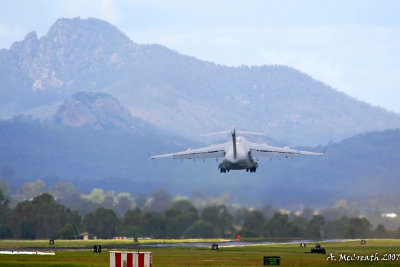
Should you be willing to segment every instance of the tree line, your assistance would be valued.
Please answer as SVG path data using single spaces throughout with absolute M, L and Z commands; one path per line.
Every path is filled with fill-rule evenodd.
M 243 208 L 237 209 L 232 215 L 225 205 L 211 205 L 199 210 L 187 199 L 176 200 L 163 212 L 148 210 L 144 211 L 137 207 L 126 211 L 123 217 L 118 217 L 114 209 L 101 207 L 82 216 L 75 210 L 70 209 L 56 202 L 55 198 L 49 193 L 43 193 L 30 200 L 19 202 L 12 210 L 9 206 L 9 201 L 0 189 L 0 239 L 58 238 L 63 239 L 71 239 L 78 238 L 81 232 L 87 231 L 90 235 L 99 238 L 110 238 L 117 236 L 163 238 L 205 238 L 222 237 L 231 238 L 239 234 L 243 237 L 254 238 L 277 239 L 288 238 L 317 240 L 339 238 L 367 238 L 374 237 L 383 238 L 387 237 L 400 238 L 400 228 L 396 231 L 387 231 L 383 225 L 379 225 L 374 229 L 368 219 L 357 217 L 343 217 L 328 221 L 321 215 L 314 215 L 309 219 L 304 217 L 276 212 L 269 218 L 262 212 L 258 210 Z

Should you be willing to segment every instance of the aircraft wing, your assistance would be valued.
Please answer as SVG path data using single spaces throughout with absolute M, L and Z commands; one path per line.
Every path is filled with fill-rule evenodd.
M 307 151 L 304 151 L 292 149 L 288 147 L 278 147 L 270 146 L 266 144 L 260 144 L 252 143 L 250 150 L 251 155 L 255 157 L 292 157 L 302 155 L 308 155 L 321 156 L 325 155 L 323 153 L 319 153 Z
M 189 149 L 185 151 L 159 155 L 149 157 L 151 159 L 164 158 L 171 157 L 175 159 L 187 159 L 208 158 L 215 158 L 224 157 L 225 155 L 225 149 L 226 145 L 224 144 L 219 144 L 215 145 L 212 145 L 207 147 L 195 149 Z

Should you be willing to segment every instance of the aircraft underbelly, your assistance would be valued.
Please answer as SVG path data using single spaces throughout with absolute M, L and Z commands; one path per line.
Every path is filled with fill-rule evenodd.
M 253 165 L 252 161 L 247 157 L 244 158 L 238 158 L 234 160 L 229 159 L 225 159 L 223 162 L 223 164 L 226 168 L 227 169 L 239 170 L 244 169 L 248 169 L 252 167 Z
M 221 164 L 225 169 L 240 170 L 245 169 L 249 169 L 253 166 L 253 162 L 251 158 L 249 157 L 247 152 L 242 147 L 238 146 L 237 152 L 237 156 L 235 157 L 233 152 L 232 150 L 228 150 L 226 154 L 222 164 Z

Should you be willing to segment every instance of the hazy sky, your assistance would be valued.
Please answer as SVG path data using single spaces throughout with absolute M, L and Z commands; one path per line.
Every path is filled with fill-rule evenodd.
M 58 17 L 96 17 L 112 23 L 125 33 L 136 43 L 159 43 L 184 54 L 226 65 L 249 65 L 282 64 L 292 66 L 337 89 L 366 102 L 400 113 L 400 1 L 338 0 L 327 1 L 317 0 L 300 1 L 278 0 L 274 1 L 260 0 L 233 1 L 229 0 L 174 1 L 160 0 L 123 0 L 119 1 L 103 0 L 60 0 L 12 1 L 0 0 L 0 48 L 9 48 L 14 41 L 21 40 L 29 31 L 37 30 L 39 37 L 45 34 Z

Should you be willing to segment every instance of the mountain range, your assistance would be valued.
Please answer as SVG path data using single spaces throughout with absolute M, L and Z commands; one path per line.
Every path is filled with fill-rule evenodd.
M 391 212 L 399 212 L 397 183 L 399 179 L 400 119 L 399 115 L 354 99 L 314 79 L 308 75 L 287 66 L 252 66 L 228 67 L 186 56 L 160 45 L 142 45 L 134 43 L 123 33 L 107 22 L 92 18 L 58 19 L 45 36 L 39 38 L 35 32 L 29 33 L 24 40 L 15 43 L 8 49 L 0 49 L 0 164 L 15 191 L 24 183 L 41 178 L 49 187 L 60 181 L 71 181 L 78 192 L 87 193 L 94 187 L 121 192 L 130 191 L 134 196 L 164 188 L 173 194 L 218 196 L 228 192 L 232 202 L 257 206 L 268 204 L 284 207 L 307 205 L 314 207 L 329 205 L 340 199 L 367 203 L 380 201 L 379 207 Z M 268 134 L 267 143 L 292 146 L 301 149 L 321 152 L 328 143 L 326 157 L 302 157 L 291 160 L 272 160 L 260 159 L 260 167 L 255 174 L 241 172 L 219 173 L 214 159 L 203 162 L 164 160 L 148 161 L 148 154 L 167 153 L 205 145 L 197 134 L 230 129 L 233 125 L 243 130 L 260 131 Z
M 264 132 L 273 138 L 292 145 L 317 145 L 339 140 L 362 132 L 398 128 L 400 124 L 400 116 L 395 113 L 361 102 L 334 89 L 293 68 L 278 65 L 229 67 L 197 59 L 177 52 L 160 45 L 146 45 L 136 44 L 115 27 L 106 22 L 93 18 L 84 19 L 78 18 L 68 19 L 64 18 L 56 21 L 47 33 L 39 39 L 36 32 L 29 33 L 24 40 L 16 42 L 9 48 L 0 50 L 0 117 L 4 119 L 19 114 L 28 114 L 41 118 L 51 117 L 65 99 L 77 92 L 86 91 L 108 93 L 115 97 L 133 115 L 166 131 L 196 139 L 199 133 L 229 129 L 233 126 L 244 129 Z

